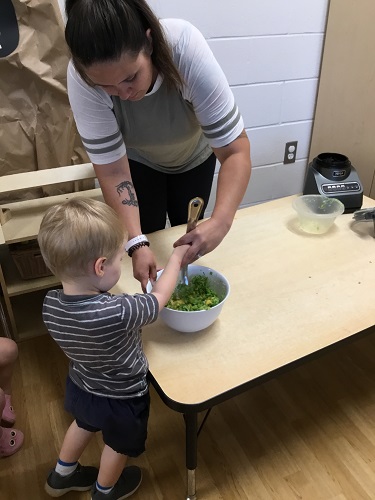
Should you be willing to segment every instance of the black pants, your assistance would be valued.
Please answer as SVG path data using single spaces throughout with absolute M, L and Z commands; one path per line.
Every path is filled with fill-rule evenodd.
M 216 162 L 216 158 L 213 153 L 205 162 L 189 171 L 179 174 L 166 174 L 155 170 L 138 162 L 129 159 L 131 174 L 139 205 L 140 216 L 142 232 L 146 234 L 165 228 L 167 214 L 172 226 L 187 224 L 188 204 L 191 199 L 198 196 L 204 200 L 204 207 L 200 218 L 204 217 L 204 211 L 207 205 L 211 191 Z

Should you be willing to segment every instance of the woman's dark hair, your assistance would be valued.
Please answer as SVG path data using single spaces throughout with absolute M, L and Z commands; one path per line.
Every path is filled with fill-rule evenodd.
M 171 51 L 159 21 L 148 5 L 145 0 L 66 0 L 66 8 L 67 22 L 65 32 L 66 41 L 69 47 L 74 65 L 81 76 L 88 84 L 93 85 L 85 73 L 85 68 L 95 63 L 118 60 L 125 51 L 136 56 L 143 50 L 150 55 L 152 62 L 156 69 L 162 74 L 168 86 L 178 88 L 182 86 L 182 79 L 173 61 Z M 152 45 L 146 34 L 147 29 L 151 29 Z

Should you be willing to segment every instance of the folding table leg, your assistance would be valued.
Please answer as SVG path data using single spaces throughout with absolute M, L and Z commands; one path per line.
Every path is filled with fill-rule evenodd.
M 197 500 L 196 491 L 196 479 L 195 475 L 197 464 L 197 451 L 198 429 L 198 417 L 197 413 L 188 413 L 184 414 L 186 430 L 186 456 L 187 478 L 187 500 Z

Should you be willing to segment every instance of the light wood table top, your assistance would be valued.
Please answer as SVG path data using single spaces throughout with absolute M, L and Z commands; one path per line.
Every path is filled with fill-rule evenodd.
M 231 293 L 218 319 L 211 327 L 196 333 L 179 333 L 166 326 L 161 319 L 143 330 L 144 347 L 153 377 L 167 398 L 184 406 L 213 402 L 218 396 L 241 386 L 365 330 L 375 325 L 375 243 L 372 223 L 354 223 L 352 214 L 345 214 L 339 217 L 330 231 L 322 235 L 311 235 L 300 231 L 292 204 L 293 197 L 287 197 L 238 211 L 231 230 L 219 247 L 199 260 L 199 264 L 214 268 L 226 276 L 231 286 Z M 149 236 L 160 267 L 165 264 L 173 243 L 185 230 L 184 225 L 160 231 Z M 141 291 L 138 282 L 131 278 L 130 258 L 125 260 L 123 276 L 113 292 L 125 291 L 131 293 Z M 375 206 L 375 201 L 365 197 L 363 207 Z

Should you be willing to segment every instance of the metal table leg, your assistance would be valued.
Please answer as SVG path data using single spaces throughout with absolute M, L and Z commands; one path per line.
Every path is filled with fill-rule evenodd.
M 198 417 L 197 413 L 188 413 L 184 414 L 186 430 L 186 456 L 187 478 L 187 500 L 197 500 L 196 491 L 196 479 L 195 475 L 197 464 L 197 451 L 198 429 Z

